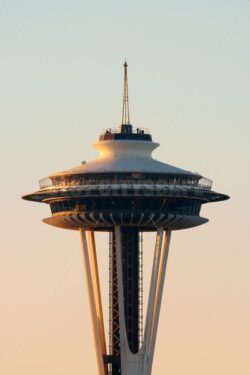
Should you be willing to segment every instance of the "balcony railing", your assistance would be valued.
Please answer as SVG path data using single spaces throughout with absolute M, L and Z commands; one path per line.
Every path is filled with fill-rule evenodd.
M 44 189 L 51 188 L 49 187 L 55 186 L 50 178 L 43 178 L 45 179 L 41 179 L 39 182 L 40 189 Z
M 110 128 L 102 129 L 101 135 L 105 135 L 107 132 L 111 134 L 117 134 L 121 133 L 121 126 L 114 128 Z M 132 134 L 150 134 L 150 132 L 148 128 L 142 128 L 132 127 Z
M 178 177 L 163 178 L 159 178 L 157 181 L 149 179 L 138 178 L 138 179 L 121 178 L 117 177 L 115 179 L 87 177 L 86 176 L 82 178 L 76 177 L 67 178 L 63 177 L 56 178 L 58 179 L 45 178 L 39 181 L 40 189 L 56 188 L 63 187 L 77 186 L 92 185 L 97 185 L 128 184 L 134 185 L 139 184 L 148 184 L 152 185 L 159 184 L 174 186 L 185 186 L 189 187 L 191 186 L 201 188 L 207 190 L 211 190 L 212 186 L 212 180 L 205 178 L 199 180 L 190 178 L 190 179 Z
M 198 183 L 198 187 L 208 190 L 211 190 L 212 186 L 212 182 L 213 184 L 212 180 L 205 178 L 201 178 L 203 179 L 200 179 Z
M 152 141 L 152 138 L 148 129 L 142 128 L 137 128 L 131 127 L 133 126 L 129 124 L 127 125 L 122 125 L 121 127 L 115 128 L 108 128 L 103 131 L 100 136 L 99 141 L 122 140 L 128 140 L 133 141 L 131 140 L 142 141 Z

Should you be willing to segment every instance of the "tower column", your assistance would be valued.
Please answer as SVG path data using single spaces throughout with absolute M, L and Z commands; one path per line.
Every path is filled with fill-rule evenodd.
M 140 287 L 140 276 L 139 271 L 141 265 L 139 243 L 139 232 L 138 228 L 130 227 L 123 227 L 120 232 L 121 240 L 123 289 L 124 303 L 124 310 L 126 330 L 128 345 L 132 353 L 137 353 L 139 349 L 140 334 L 141 310 L 142 297 L 139 289 Z M 115 232 L 111 232 L 111 244 L 110 289 L 111 298 L 110 301 L 110 321 L 112 325 L 110 338 L 111 350 L 111 355 L 113 356 L 112 369 L 112 375 L 118 375 L 121 373 L 120 352 L 120 338 L 119 315 L 118 281 L 117 274 L 117 257 L 116 248 L 117 244 Z
M 153 360 L 155 348 L 159 319 L 164 285 L 168 257 L 171 237 L 171 230 L 166 230 L 164 240 L 163 239 L 163 230 L 161 229 L 157 231 L 157 236 L 155 249 L 155 253 L 151 277 L 150 294 L 148 302 L 148 306 L 144 339 L 142 350 L 144 351 L 144 370 L 143 374 L 147 375 L 151 374 Z
M 80 228 L 80 233 L 83 255 L 85 270 L 89 301 L 91 314 L 94 337 L 96 353 L 98 368 L 99 375 L 107 375 L 108 371 L 107 364 L 104 363 L 104 356 L 106 356 L 106 345 L 105 338 L 103 317 L 100 287 L 96 251 L 94 233 L 93 231 L 88 231 L 88 242 L 87 240 L 86 231 L 82 228 Z

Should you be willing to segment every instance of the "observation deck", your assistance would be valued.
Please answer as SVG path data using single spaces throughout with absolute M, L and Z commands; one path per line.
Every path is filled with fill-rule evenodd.
M 128 127 L 131 132 L 125 132 L 122 126 L 119 133 L 111 132 L 102 134 L 99 142 L 94 144 L 100 155 L 97 159 L 87 162 L 68 170 L 56 173 L 40 181 L 40 190 L 32 194 L 26 195 L 25 199 L 50 204 L 52 216 L 43 220 L 47 223 L 62 228 L 76 230 L 83 227 L 95 230 L 110 231 L 114 225 L 121 225 L 125 227 L 134 227 L 142 231 L 154 231 L 157 224 L 172 230 L 189 228 L 206 223 L 208 220 L 199 215 L 202 204 L 227 199 L 228 196 L 211 191 L 212 181 L 203 177 L 199 174 L 184 170 L 158 161 L 152 158 L 151 153 L 159 144 L 152 141 L 151 135 L 139 131 L 133 132 L 132 127 Z M 149 137 L 146 139 L 139 138 L 145 136 Z M 126 137 L 122 139 L 118 137 Z
M 163 175 L 156 175 L 148 173 L 133 173 L 108 174 L 110 173 L 100 174 L 91 174 L 91 173 L 80 175 L 72 175 L 60 176 L 52 178 L 47 177 L 39 181 L 40 190 L 53 189 L 58 189 L 68 187 L 76 187 L 98 185 L 102 186 L 117 185 L 127 185 L 131 187 L 133 185 L 139 186 L 150 185 L 159 185 L 173 187 L 194 187 L 210 191 L 212 187 L 212 180 L 206 178 L 179 176 Z

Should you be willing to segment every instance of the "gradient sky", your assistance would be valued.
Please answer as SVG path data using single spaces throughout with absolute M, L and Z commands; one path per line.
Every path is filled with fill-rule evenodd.
M 90 144 L 97 140 L 101 129 L 119 125 L 121 120 L 122 66 L 124 58 L 128 58 L 131 120 L 135 126 L 150 128 L 155 141 L 160 141 L 161 146 L 155 153 L 155 158 L 192 171 L 197 171 L 214 181 L 214 190 L 231 195 L 231 200 L 202 208 L 202 215 L 210 219 L 209 223 L 199 228 L 174 233 L 168 267 L 154 365 L 154 374 L 221 375 L 250 375 L 250 253 L 249 249 L 250 133 L 249 126 L 250 68 L 250 2 L 233 0 L 205 1 L 185 0 L 128 1 L 0 0 L 0 54 L 1 194 L 0 281 L 0 375 L 40 375 L 97 374 L 84 275 L 78 233 L 51 228 L 40 221 L 49 214 L 48 206 L 22 201 L 20 196 L 38 189 L 38 180 L 53 172 L 77 165 L 82 160 L 91 160 L 96 154 Z M 151 237 L 145 241 L 145 279 L 149 278 L 153 241 Z M 98 242 L 100 264 L 105 265 L 107 260 L 106 236 L 102 235 Z M 105 311 L 107 313 L 107 274 L 102 270 Z

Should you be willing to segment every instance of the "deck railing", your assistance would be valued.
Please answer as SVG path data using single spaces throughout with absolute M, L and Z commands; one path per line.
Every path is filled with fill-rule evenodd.
M 102 129 L 101 134 L 102 135 L 104 135 L 108 133 L 113 134 L 120 134 L 121 132 L 121 126 L 114 128 L 110 128 Z M 150 132 L 148 128 L 146 128 L 132 127 L 132 134 L 150 134 Z
M 46 189 L 54 187 L 56 188 L 59 187 L 82 186 L 87 185 L 101 185 L 124 184 L 129 184 L 133 185 L 140 184 L 147 184 L 154 185 L 161 184 L 173 186 L 185 186 L 189 187 L 191 186 L 201 188 L 207 190 L 211 190 L 212 186 L 212 180 L 205 178 L 199 180 L 190 178 L 190 179 L 178 177 L 165 178 L 161 178 L 157 181 L 146 179 L 141 178 L 135 179 L 118 178 L 114 179 L 109 179 L 89 177 L 89 178 L 85 176 L 84 178 L 74 177 L 69 178 L 61 177 L 52 180 L 51 178 L 45 178 L 39 181 L 40 189 Z
M 207 190 L 211 190 L 212 186 L 212 182 L 213 184 L 212 180 L 205 178 L 201 178 L 203 179 L 200 179 L 198 183 L 198 187 L 203 188 Z

